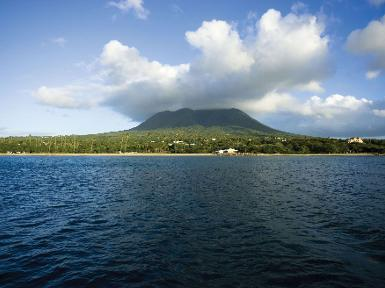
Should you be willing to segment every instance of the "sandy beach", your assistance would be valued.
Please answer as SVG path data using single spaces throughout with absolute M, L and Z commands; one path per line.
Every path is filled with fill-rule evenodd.
M 14 154 L 0 153 L 0 156 L 55 156 L 94 156 L 98 157 L 103 156 L 124 157 L 150 156 L 216 156 L 215 154 L 209 153 L 182 153 L 178 154 L 164 153 L 28 153 Z
M 264 157 L 277 156 L 349 156 L 347 157 L 356 156 L 385 156 L 384 154 L 363 153 L 337 154 L 339 153 L 327 154 L 279 154 L 281 153 L 270 154 L 258 153 L 254 154 L 248 153 L 244 154 L 224 155 L 219 155 L 212 153 L 154 153 L 26 153 L 16 154 L 0 153 L 0 156 L 13 156 L 17 157 L 34 156 L 59 156 L 68 157 L 72 156 L 75 157 L 79 156 L 94 157 L 101 157 L 105 156 L 112 157 L 152 157 L 156 156 L 169 157 L 225 157 L 237 157 L 254 156 L 252 157 L 260 156 Z

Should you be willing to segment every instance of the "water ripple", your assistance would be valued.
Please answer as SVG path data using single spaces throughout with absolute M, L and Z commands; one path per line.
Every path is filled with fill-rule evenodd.
M 103 157 L 0 157 L 0 280 L 0 286 L 5 287 L 96 287 L 385 287 L 385 174 L 383 157 L 217 157 L 137 157 L 127 158 Z

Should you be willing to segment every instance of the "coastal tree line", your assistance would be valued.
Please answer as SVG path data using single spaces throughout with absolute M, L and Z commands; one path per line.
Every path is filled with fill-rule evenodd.
M 244 133 L 240 134 L 227 133 L 227 131 L 212 129 L 171 129 L 167 130 L 118 132 L 92 135 L 47 136 L 41 137 L 34 136 L 18 137 L 6 137 L 0 138 L 0 153 L 101 153 L 128 153 L 132 152 L 145 153 L 212 153 L 220 149 L 231 148 L 237 149 L 241 153 L 270 153 L 295 154 L 320 153 L 324 154 L 335 153 L 368 153 L 385 154 L 385 140 L 373 139 L 365 139 L 363 143 L 347 143 L 346 139 L 339 139 L 310 137 L 291 135 L 265 135 Z

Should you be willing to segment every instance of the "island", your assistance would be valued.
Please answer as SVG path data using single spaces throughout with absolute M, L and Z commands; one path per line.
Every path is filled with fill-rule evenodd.
M 129 130 L 96 134 L 82 135 L 34 136 L 14 137 L 0 137 L 0 154 L 5 155 L 73 155 L 77 154 L 86 155 L 240 155 L 307 155 L 311 154 L 330 155 L 381 155 L 385 154 L 385 139 L 377 139 L 354 137 L 347 139 L 328 138 L 299 135 L 278 130 L 265 125 L 238 109 L 214 109 L 194 110 L 186 108 L 175 111 L 165 111 L 157 113 L 136 127 Z

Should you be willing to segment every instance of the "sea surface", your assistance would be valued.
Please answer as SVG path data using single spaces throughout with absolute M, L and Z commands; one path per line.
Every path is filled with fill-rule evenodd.
M 293 157 L 51 157 L 14 157 L 2 156 L 0 160 L 0 287 L 385 287 L 385 157 Z

